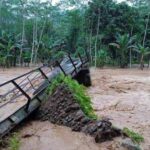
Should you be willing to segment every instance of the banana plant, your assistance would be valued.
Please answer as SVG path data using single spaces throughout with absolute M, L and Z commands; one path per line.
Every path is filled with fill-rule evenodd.
M 14 67 L 16 64 L 16 56 L 17 58 L 16 54 L 17 56 L 16 49 L 17 47 L 19 50 L 19 45 L 14 43 L 11 39 L 7 41 L 4 39 L 2 40 L 6 42 L 2 43 L 4 42 L 0 42 L 0 46 L 1 60 L 2 64 L 8 67 L 10 66 L 10 63 L 11 65 L 14 60 Z
M 127 66 L 128 62 L 128 58 L 127 58 L 129 50 L 133 45 L 134 39 L 135 41 L 135 36 L 131 37 L 130 38 L 129 34 L 126 34 L 122 35 L 118 34 L 117 38 L 116 36 L 116 41 L 115 43 L 111 43 L 108 45 L 113 46 L 117 48 L 117 52 L 120 57 L 120 67 L 123 68 L 126 66 Z
M 96 62 L 97 60 L 97 66 L 101 68 L 103 68 L 106 63 L 107 58 L 108 56 L 106 50 L 107 49 L 100 49 L 98 52 L 97 56 L 98 55 Z
M 144 68 L 144 60 L 146 56 L 150 55 L 150 48 L 148 47 L 144 47 L 143 45 L 139 44 L 132 49 L 140 55 L 140 67 L 142 71 Z

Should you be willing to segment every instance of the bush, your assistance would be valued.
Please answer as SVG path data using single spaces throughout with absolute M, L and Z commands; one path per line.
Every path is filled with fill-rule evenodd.
M 64 82 L 69 88 L 73 94 L 76 101 L 79 103 L 82 110 L 85 114 L 86 115 L 90 118 L 95 119 L 97 119 L 97 117 L 94 113 L 94 112 L 91 101 L 90 97 L 86 94 L 85 88 L 82 84 L 81 86 L 77 81 L 71 79 L 71 77 L 66 77 L 64 80 Z
M 123 130 L 123 134 L 124 133 L 134 141 L 132 142 L 138 143 L 139 145 L 139 143 L 144 141 L 144 138 L 139 134 L 134 132 L 134 131 L 127 129 L 129 128 L 124 128 Z
M 20 146 L 20 141 L 19 137 L 17 133 L 14 133 L 12 136 L 12 138 L 11 136 L 8 142 L 8 144 L 9 150 L 19 150 Z
M 107 55 L 106 50 L 100 49 L 102 50 L 98 51 L 98 57 L 96 58 L 97 60 L 96 59 L 97 63 L 97 67 L 103 68 L 106 63 L 107 59 Z
M 5 66 L 6 64 L 6 58 L 1 56 L 0 57 L 0 66 Z
M 49 95 L 53 94 L 53 93 L 58 86 L 62 83 L 63 83 L 63 81 L 65 77 L 61 74 L 61 75 L 56 76 L 52 81 L 48 88 L 47 89 L 47 94 L 51 94 Z
M 52 94 L 55 90 L 60 84 L 66 84 L 64 85 L 68 86 L 69 90 L 72 92 L 75 99 L 79 104 L 82 110 L 85 114 L 88 117 L 92 119 L 97 119 L 97 117 L 94 113 L 94 110 L 93 110 L 90 98 L 86 93 L 85 88 L 83 85 L 81 85 L 76 81 L 72 79 L 70 78 L 72 77 L 65 77 L 62 75 L 57 76 L 54 80 L 53 80 L 51 84 L 48 88 L 47 90 L 48 94 Z

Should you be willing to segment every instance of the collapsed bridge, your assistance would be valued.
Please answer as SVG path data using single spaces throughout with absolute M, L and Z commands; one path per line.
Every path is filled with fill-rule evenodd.
M 0 84 L 0 138 L 1 138 L 22 121 L 26 118 L 33 112 L 37 109 L 46 98 L 46 93 L 45 91 L 47 87 L 51 84 L 52 79 L 56 77 L 57 75 L 62 73 L 66 76 L 69 75 L 80 83 L 85 85 L 88 86 L 90 85 L 90 79 L 88 67 L 88 56 L 86 52 L 86 58 L 81 57 L 80 53 L 79 55 L 78 53 L 78 58 L 73 58 L 69 55 L 66 57 L 60 62 L 57 61 L 57 65 L 56 67 L 48 66 L 42 66 L 18 77 L 8 81 L 2 84 Z

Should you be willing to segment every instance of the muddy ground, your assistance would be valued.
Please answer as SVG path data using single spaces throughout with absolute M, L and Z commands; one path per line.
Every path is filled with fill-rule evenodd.
M 137 69 L 96 69 L 92 68 L 91 73 L 92 81 L 93 85 L 87 90 L 92 99 L 94 109 L 100 118 L 105 117 L 110 118 L 114 125 L 121 127 L 128 127 L 138 132 L 144 136 L 145 141 L 142 145 L 144 150 L 150 150 L 150 96 L 150 70 L 146 70 L 142 71 Z M 78 150 L 82 149 L 89 150 L 89 149 L 96 150 L 116 150 L 117 148 L 115 141 L 111 142 L 106 142 L 100 145 L 94 144 L 94 139 L 81 133 L 76 133 L 65 127 L 60 127 L 52 124 L 48 122 L 40 122 L 34 121 L 25 125 L 21 131 L 20 129 L 21 143 L 21 150 L 39 150 L 43 149 L 48 150 Z M 26 69 L 19 69 L 15 70 L 11 69 L 11 70 L 4 71 L 0 70 L 0 80 L 1 82 L 23 73 L 27 71 Z M 24 138 L 25 133 L 31 135 L 30 137 Z

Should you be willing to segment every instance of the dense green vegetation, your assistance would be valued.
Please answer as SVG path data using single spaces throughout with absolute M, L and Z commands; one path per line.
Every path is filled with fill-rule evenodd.
M 103 67 L 105 64 L 119 66 L 123 68 L 130 64 L 135 63 L 141 64 L 141 69 L 143 69 L 144 63 L 149 63 L 150 31 L 150 12 L 149 14 L 150 4 L 149 0 L 126 0 L 126 2 L 120 3 L 116 0 L 94 0 L 88 1 L 80 0 L 62 0 L 55 4 L 51 1 L 41 0 L 1 0 L 0 3 L 0 65 L 9 67 L 18 64 L 23 65 L 23 63 L 35 63 L 39 62 L 46 63 L 50 63 L 63 54 L 62 51 L 71 53 L 75 55 L 79 52 L 84 55 L 84 49 L 89 51 L 91 64 L 96 66 Z
M 18 150 L 20 149 L 21 142 L 20 141 L 21 139 L 18 133 L 14 132 L 16 133 L 12 133 L 8 136 L 3 137 L 5 138 L 0 139 L 0 149 L 16 150 Z
M 134 142 L 138 144 L 144 141 L 144 138 L 139 134 L 127 128 L 124 128 L 123 131 L 128 137 L 130 137 L 133 141 Z
M 47 90 L 48 94 L 52 94 L 60 84 L 65 84 L 69 89 L 72 93 L 74 97 L 75 100 L 79 103 L 82 110 L 85 114 L 88 117 L 93 119 L 97 119 L 97 116 L 96 116 L 92 107 L 91 101 L 90 97 L 86 94 L 85 87 L 82 85 L 81 85 L 76 81 L 72 79 L 70 78 L 72 77 L 64 77 L 63 75 L 59 75 L 54 79 L 53 80 Z
M 17 133 L 15 133 L 9 138 L 8 145 L 8 149 L 11 150 L 19 150 L 20 146 L 20 141 L 19 137 Z

